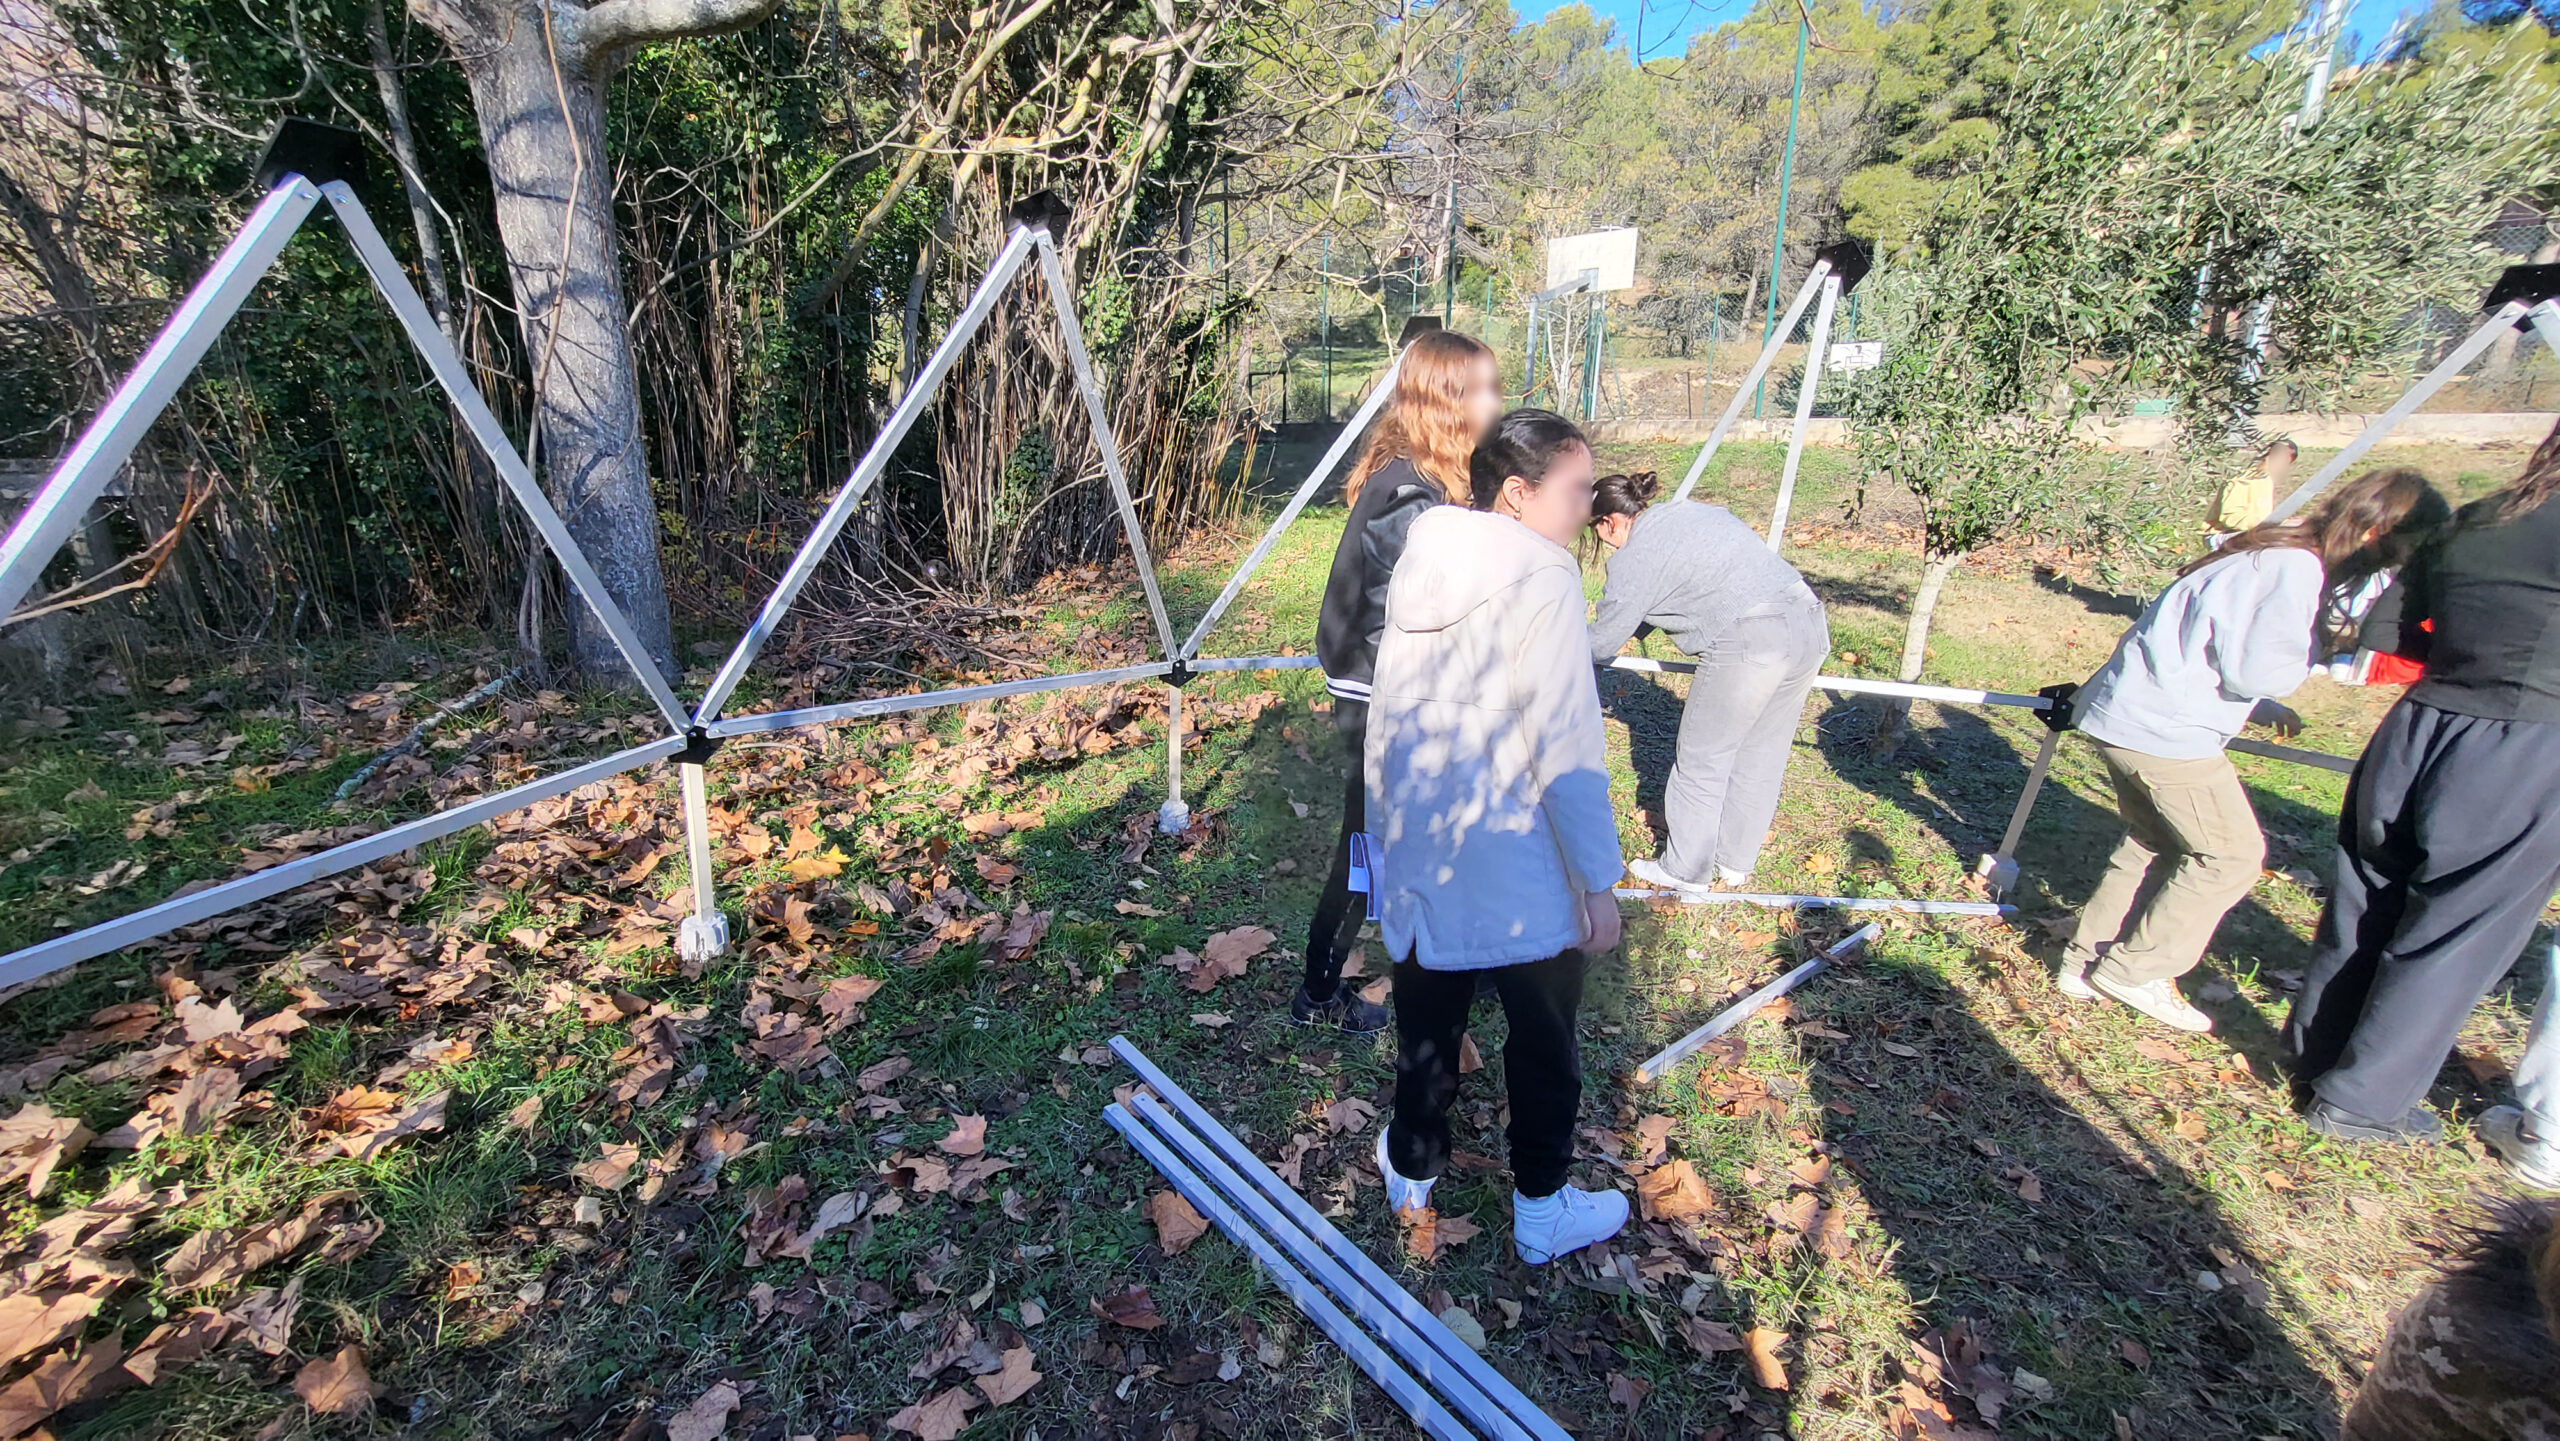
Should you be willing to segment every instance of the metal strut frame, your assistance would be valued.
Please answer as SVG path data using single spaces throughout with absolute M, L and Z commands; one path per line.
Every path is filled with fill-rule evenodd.
M 679 947 L 698 959 L 726 949 L 726 922 L 715 901 L 704 761 L 724 738 L 1048 691 L 1165 678 L 1172 683 L 1167 767 L 1171 793 L 1159 821 L 1180 816 L 1181 681 L 1198 672 L 1314 668 L 1312 656 L 1200 657 L 1205 639 L 1394 392 L 1399 358 L 1178 648 L 1055 244 L 1042 227 L 1017 226 L 876 439 L 818 522 L 697 706 L 689 714 L 655 666 L 454 351 L 352 190 L 343 181 L 281 175 L 0 542 L 0 613 L 22 601 L 80 516 L 105 488 L 301 224 L 325 198 L 356 254 L 474 438 L 671 727 L 670 736 L 349 843 L 0 956 L 0 985 L 20 983 L 429 842 L 538 801 L 675 756 L 696 910 L 679 932 Z M 1139 665 L 731 717 L 720 712 L 762 648 L 1005 289 L 1037 255 L 1166 659 Z M 1833 692 L 1890 694 L 1950 703 L 2044 707 L 2042 697 L 1826 676 L 1817 683 Z M 1723 893 L 1682 897 L 1695 904 L 1821 905 L 1973 914 L 1997 910 L 1987 904 Z M 2503 308 L 2493 325 L 2525 318 L 2560 352 L 2560 308 L 2548 299 Z M 2233 750 L 2343 771 L 2346 758 L 2238 740 Z M 1821 261 L 1778 332 L 1784 336 L 1831 276 Z M 1681 489 L 1685 496 L 1740 407 L 1729 409 Z M 1621 657 L 1617 669 L 1694 671 L 1688 664 Z M 2457 355 L 2463 363 L 2489 342 L 2477 335 Z M 1774 345 L 1754 365 L 1753 380 L 1768 369 Z M 2441 366 L 2421 387 L 2430 390 L 2451 373 Z M 2416 409 L 2407 399 L 2377 426 Z M 2034 801 L 2034 786 L 2021 799 L 2019 820 Z
M 1686 501 L 1744 407 L 1752 390 L 1764 378 L 1807 306 L 1819 296 L 1833 273 L 1830 261 L 1818 259 L 1783 317 L 1770 335 L 1692 464 L 1672 499 Z
M 2535 301 L 2512 299 L 2497 307 L 2477 329 L 2384 412 L 2372 420 L 2359 435 L 2270 511 L 2267 521 L 2286 520 L 2308 504 L 2435 393 L 2464 370 L 2512 327 L 2528 321 L 2539 338 L 2560 358 L 2560 300 L 2545 298 Z

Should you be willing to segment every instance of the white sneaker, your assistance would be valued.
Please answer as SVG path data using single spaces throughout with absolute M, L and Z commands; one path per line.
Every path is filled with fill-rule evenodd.
M 1515 1251 L 1529 1265 L 1544 1265 L 1616 1235 L 1629 1220 L 1629 1204 L 1624 1194 L 1613 1190 L 1593 1192 L 1567 1186 L 1547 1197 L 1531 1200 L 1514 1191 L 1513 1204 Z
M 2188 1003 L 2170 979 L 2159 979 L 2136 986 L 2128 986 L 2112 982 L 2101 973 L 2093 970 L 2087 976 L 2088 984 L 2098 992 L 2121 1002 L 2170 1027 L 2187 1032 L 2203 1033 L 2212 1030 L 2212 1018 Z
M 1431 1192 L 1436 1180 L 1417 1181 L 1405 1178 L 1396 1172 L 1389 1159 L 1387 1134 L 1389 1127 L 1382 1124 L 1375 1150 L 1375 1159 L 1393 1212 L 1429 1208 Z
M 1716 879 L 1728 889 L 1741 890 L 1747 887 L 1751 877 L 1749 871 L 1738 871 L 1719 865 L 1716 869 Z
M 1704 892 L 1709 888 L 1704 881 L 1685 880 L 1672 875 L 1656 859 L 1646 858 L 1629 862 L 1627 868 L 1630 875 L 1656 888 L 1684 892 Z
M 2550 1138 L 2532 1134 L 2527 1115 L 2518 1107 L 2503 1105 L 2490 1108 L 2479 1117 L 2476 1126 L 2481 1139 L 2494 1149 L 2514 1176 L 2524 1184 L 2542 1190 L 2560 1190 L 2560 1147 Z
M 2087 967 L 2065 959 L 2055 976 L 2055 988 L 2065 996 L 2081 1000 L 2092 1000 L 2100 998 L 2100 994 L 2091 984 L 2087 975 Z

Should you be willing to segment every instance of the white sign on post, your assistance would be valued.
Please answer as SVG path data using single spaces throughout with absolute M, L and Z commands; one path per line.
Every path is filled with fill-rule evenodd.
M 1836 342 L 1829 347 L 1825 368 L 1842 372 L 1852 372 L 1875 368 L 1882 363 L 1882 340 Z
M 1634 287 L 1638 229 L 1628 227 L 1555 238 L 1548 242 L 1545 288 L 1552 289 L 1568 282 L 1584 270 L 1597 272 L 1595 290 L 1616 292 Z

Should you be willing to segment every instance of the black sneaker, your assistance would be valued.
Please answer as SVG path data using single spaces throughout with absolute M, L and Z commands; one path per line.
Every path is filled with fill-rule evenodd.
M 2305 1115 L 2305 1124 L 2316 1133 L 2335 1139 L 2354 1143 L 2399 1142 L 2440 1143 L 2443 1139 L 2443 1124 L 2431 1111 L 2414 1106 L 2397 1120 L 2382 1120 L 2350 1112 L 2324 1101 L 2315 1101 Z
M 1311 1000 L 1303 984 L 1293 996 L 1290 1008 L 1292 1020 L 1301 1025 L 1332 1025 L 1349 1034 L 1372 1034 L 1389 1025 L 1390 1013 L 1386 1007 L 1365 1001 L 1345 986 L 1338 985 L 1333 995 L 1322 1001 Z

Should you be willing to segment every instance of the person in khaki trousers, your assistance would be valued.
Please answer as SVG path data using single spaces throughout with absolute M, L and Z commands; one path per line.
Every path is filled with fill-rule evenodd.
M 2123 636 L 2106 665 L 2073 695 L 2073 724 L 2096 744 L 2115 790 L 2126 834 L 2080 915 L 2056 983 L 2065 994 L 2081 999 L 2112 998 L 2178 1030 L 2207 1031 L 2212 1019 L 2188 1002 L 2176 984 L 2201 958 L 2224 914 L 2251 890 L 2264 860 L 2264 841 L 2250 803 L 2223 747 L 2253 719 L 2290 736 L 2300 720 L 2279 703 L 2309 676 L 2322 647 L 2316 632 L 2325 603 L 2397 564 L 2449 511 L 2420 473 L 2403 469 L 2373 473 L 2341 486 L 2293 519 L 2253 526 L 2184 570 Z

